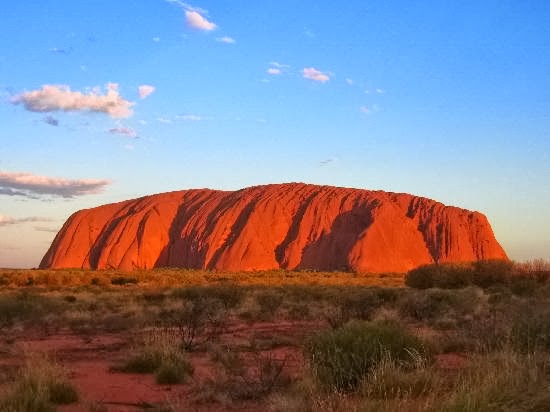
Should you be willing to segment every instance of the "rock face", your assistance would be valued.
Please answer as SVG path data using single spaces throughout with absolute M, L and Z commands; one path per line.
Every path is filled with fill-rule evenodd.
M 252 187 L 232 192 L 201 189 L 164 193 L 76 212 L 65 223 L 40 264 L 40 268 L 115 268 L 127 270 L 159 267 L 163 266 L 238 271 L 280 269 L 351 270 L 361 272 L 404 272 L 423 264 L 438 262 L 458 262 L 485 259 L 507 259 L 506 254 L 495 238 L 486 217 L 480 213 L 447 206 L 432 200 L 404 194 L 292 183 Z

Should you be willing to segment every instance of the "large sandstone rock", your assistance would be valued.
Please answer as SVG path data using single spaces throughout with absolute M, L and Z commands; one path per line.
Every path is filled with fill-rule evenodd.
M 485 216 L 479 213 L 444 205 L 429 199 L 403 194 L 292 183 L 252 187 L 237 191 L 189 190 L 159 194 L 76 212 L 65 223 L 40 264 L 40 268 L 114 268 L 125 269 L 161 267 L 165 266 L 238 271 L 280 269 L 352 270 L 363 272 L 404 272 L 420 265 L 435 262 L 458 262 L 485 259 L 507 259 L 505 252 L 496 240 Z

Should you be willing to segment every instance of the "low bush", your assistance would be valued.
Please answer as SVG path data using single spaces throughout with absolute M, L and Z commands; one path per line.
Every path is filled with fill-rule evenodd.
M 193 374 L 194 370 L 191 364 L 181 356 L 174 356 L 162 361 L 162 362 L 156 371 L 156 382 L 159 384 L 179 384 L 184 382 L 188 376 Z
M 260 399 L 272 393 L 275 389 L 279 389 L 289 384 L 290 380 L 286 372 L 287 357 L 277 357 L 270 353 L 255 349 L 248 353 L 246 357 L 238 352 L 233 350 L 222 350 L 217 351 L 213 354 L 213 358 L 221 368 L 221 374 L 213 385 L 218 392 L 222 392 L 232 399 L 237 400 L 255 400 Z
M 424 321 L 432 321 L 439 318 L 444 315 L 448 317 L 459 318 L 463 315 L 474 311 L 479 299 L 476 295 L 475 288 L 469 288 L 457 291 L 452 291 L 440 289 L 435 289 L 424 291 L 410 291 L 401 298 L 397 305 L 401 315 L 417 320 Z
M 353 321 L 338 329 L 323 332 L 311 338 L 307 346 L 307 354 L 311 367 L 312 374 L 324 387 L 341 391 L 354 391 L 361 381 L 367 378 L 371 371 L 384 359 L 390 358 L 402 367 L 412 367 L 418 359 L 427 357 L 427 348 L 417 337 L 409 333 L 398 324 L 394 322 L 375 322 Z
M 182 383 L 188 376 L 193 374 L 193 368 L 185 356 L 185 352 L 181 350 L 179 343 L 176 337 L 168 331 L 154 330 L 147 336 L 145 336 L 143 342 L 134 349 L 134 354 L 121 364 L 112 368 L 113 371 L 129 373 L 139 373 L 144 374 L 155 373 L 157 383 L 162 384 L 173 384 Z

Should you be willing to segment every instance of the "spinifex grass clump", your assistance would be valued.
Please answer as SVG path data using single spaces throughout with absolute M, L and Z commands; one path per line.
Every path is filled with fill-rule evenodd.
M 135 348 L 135 352 L 121 365 L 114 367 L 113 370 L 129 373 L 155 373 L 157 383 L 162 384 L 178 384 L 184 382 L 187 377 L 193 374 L 193 368 L 187 359 L 176 338 L 170 331 L 154 330 L 142 340 L 144 341 Z
M 5 399 L 0 402 L 0 412 L 16 411 L 35 412 L 51 411 L 55 410 L 54 405 L 64 405 L 73 403 L 78 400 L 78 394 L 74 386 L 70 383 L 61 367 L 44 355 L 34 354 L 30 354 L 27 358 L 24 366 L 21 370 L 16 380 L 12 393 Z
M 385 359 L 390 358 L 402 368 L 411 368 L 418 364 L 418 359 L 427 357 L 427 349 L 420 340 L 406 331 L 398 324 L 394 322 L 375 322 L 353 321 L 338 329 L 323 332 L 312 338 L 307 347 L 308 355 L 313 375 L 324 387 L 344 391 L 350 391 L 355 390 L 362 380 L 366 379 L 374 368 Z

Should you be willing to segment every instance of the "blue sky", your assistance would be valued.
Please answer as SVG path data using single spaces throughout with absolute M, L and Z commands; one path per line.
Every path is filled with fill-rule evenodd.
M 251 185 L 294 181 L 411 193 L 487 214 L 497 238 L 512 259 L 550 258 L 550 43 L 550 3 L 543 1 L 373 1 L 182 2 L 174 0 L 112 1 L 79 1 L 51 0 L 35 5 L 28 2 L 6 2 L 0 21 L 0 267 L 35 267 L 68 215 L 79 209 L 165 191 L 201 187 L 234 190 Z

